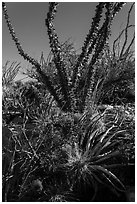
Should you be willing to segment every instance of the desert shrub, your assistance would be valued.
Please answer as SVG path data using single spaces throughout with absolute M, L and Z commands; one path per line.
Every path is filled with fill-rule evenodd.
M 96 71 L 95 81 L 102 80 L 101 86 L 99 88 L 98 99 L 97 97 L 98 102 L 99 104 L 99 102 L 111 105 L 112 104 L 117 104 L 122 105 L 126 103 L 131 103 L 135 102 L 135 87 L 134 89 L 135 83 L 135 61 L 134 48 L 135 32 L 131 38 L 130 40 L 128 37 L 128 33 L 129 29 L 134 29 L 135 25 L 130 24 L 130 18 L 132 10 L 134 6 L 134 2 L 130 8 L 127 14 L 127 19 L 125 27 L 122 31 L 121 29 L 119 36 L 114 40 L 113 44 L 113 48 L 111 51 L 109 46 L 107 43 L 102 53 L 101 58 L 98 59 L 96 63 L 97 68 Z
M 134 90 L 135 82 L 135 65 L 134 56 L 132 59 L 128 59 L 128 55 L 126 59 L 122 60 L 119 58 L 114 57 L 113 53 L 111 52 L 109 47 L 107 47 L 104 51 L 103 56 L 102 54 L 101 60 L 100 58 L 96 64 L 97 68 L 95 79 L 96 77 L 96 81 L 101 80 L 102 82 L 99 87 L 98 95 L 97 97 L 98 103 L 102 103 L 111 105 L 112 104 L 122 105 L 128 103 L 134 103 L 135 101 L 135 94 Z

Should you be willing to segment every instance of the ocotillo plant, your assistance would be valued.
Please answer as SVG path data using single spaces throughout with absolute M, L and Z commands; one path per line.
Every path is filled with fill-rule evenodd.
M 83 112 L 85 109 L 86 101 L 93 91 L 94 77 L 95 69 L 93 66 L 101 53 L 110 34 L 110 29 L 112 21 L 116 14 L 120 11 L 124 4 L 125 3 L 117 3 L 103 2 L 98 4 L 95 12 L 95 16 L 92 20 L 91 27 L 87 35 L 82 48 L 82 51 L 77 60 L 74 66 L 71 82 L 72 83 L 68 83 L 68 79 L 67 74 L 65 68 L 65 64 L 62 58 L 62 54 L 61 45 L 58 39 L 58 37 L 53 24 L 54 16 L 57 11 L 57 7 L 58 3 L 53 2 L 49 3 L 49 9 L 45 23 L 47 27 L 47 30 L 49 38 L 50 47 L 52 52 L 54 56 L 54 61 L 58 76 L 59 80 L 59 85 L 54 86 L 50 77 L 48 76 L 42 71 L 41 66 L 35 59 L 31 57 L 26 53 L 24 51 L 15 33 L 9 18 L 6 7 L 4 1 L 2 4 L 4 16 L 5 17 L 8 28 L 13 40 L 15 43 L 19 53 L 24 59 L 29 61 L 33 66 L 35 66 L 38 73 L 42 81 L 46 86 L 49 91 L 56 101 L 58 105 L 63 111 L 68 112 Z M 100 26 L 101 19 L 103 13 L 105 9 L 105 16 L 103 24 Z M 80 85 L 82 80 L 82 86 Z
M 107 186 L 118 191 L 114 194 L 119 197 L 119 192 L 126 190 L 112 168 L 120 167 L 120 165 L 127 165 L 129 152 L 126 150 L 133 149 L 130 141 L 133 137 L 133 132 L 131 126 L 131 119 L 128 115 L 124 126 L 123 124 L 125 113 L 129 115 L 122 107 L 113 109 L 113 106 L 91 107 L 92 103 L 96 103 L 95 98 L 96 92 L 101 82 L 95 78 L 98 59 L 102 57 L 102 51 L 105 50 L 107 40 L 110 34 L 110 29 L 112 21 L 117 12 L 121 9 L 124 3 L 110 3 L 102 2 L 97 5 L 95 12 L 95 16 L 92 21 L 91 27 L 85 39 L 81 54 L 72 53 L 71 59 L 71 46 L 67 48 L 67 43 L 63 44 L 59 42 L 58 37 L 53 24 L 54 17 L 57 10 L 58 3 L 49 3 L 49 9 L 45 23 L 48 32 L 51 54 L 49 58 L 45 61 L 42 54 L 40 62 L 34 59 L 24 52 L 11 24 L 6 8 L 5 3 L 3 3 L 3 12 L 11 35 L 15 43 L 19 53 L 24 59 L 29 61 L 35 69 L 38 76 L 37 78 L 41 83 L 38 89 L 34 86 L 41 100 L 37 106 L 32 100 L 35 90 L 30 86 L 19 93 L 20 99 L 16 98 L 17 104 L 22 105 L 23 114 L 20 127 L 13 122 L 14 127 L 12 137 L 16 143 L 13 148 L 14 154 L 10 159 L 12 164 L 8 176 L 6 171 L 4 172 L 3 193 L 4 201 L 47 201 L 86 201 L 92 201 L 96 200 L 96 195 L 100 185 Z M 127 159 L 124 164 L 120 154 L 127 152 Z M 34 119 L 34 124 L 29 124 L 30 119 Z M 127 145 L 123 145 L 125 142 L 126 135 Z M 16 167 L 14 173 L 12 167 Z M 127 130 L 127 125 L 131 127 Z M 38 186 L 38 191 L 34 188 Z M 131 138 L 128 143 L 129 135 Z M 90 109 L 86 110 L 89 105 Z M 6 148 L 5 155 L 8 151 Z M 34 96 L 37 102 L 36 96 Z M 18 164 L 18 158 L 20 163 Z

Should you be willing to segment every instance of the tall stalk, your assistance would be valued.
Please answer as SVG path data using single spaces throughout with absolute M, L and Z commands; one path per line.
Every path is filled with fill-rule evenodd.
M 96 12 L 95 17 L 91 20 L 93 20 L 91 26 L 91 27 L 88 34 L 87 35 L 82 48 L 82 51 L 79 57 L 75 66 L 73 74 L 72 83 L 74 85 L 76 81 L 77 81 L 79 77 L 80 78 L 79 70 L 80 66 L 86 57 L 89 45 L 90 45 L 90 47 L 94 48 L 94 46 L 96 42 L 98 31 L 98 29 L 101 17 L 102 17 L 102 11 L 105 4 L 106 3 L 99 3 L 96 8 Z
M 103 49 L 110 34 L 110 29 L 112 21 L 116 13 L 121 9 L 123 4 L 118 4 L 114 11 L 113 8 L 113 3 L 104 3 L 106 10 L 104 23 L 100 29 L 97 26 L 98 30 L 99 31 L 95 30 L 96 34 L 97 32 L 96 36 L 93 32 L 92 35 L 90 37 L 94 39 L 94 40 L 89 47 L 86 53 L 86 56 L 84 60 L 85 65 L 86 69 L 83 76 L 81 76 L 81 79 L 77 81 L 77 85 L 75 89 L 80 90 L 80 82 L 81 80 L 84 82 L 83 85 L 80 98 L 81 103 L 79 105 L 80 110 L 82 113 L 85 107 L 86 98 L 91 96 L 93 91 L 94 80 L 95 68 L 93 68 L 95 63 L 100 55 Z M 96 18 L 99 18 L 99 22 L 101 19 L 101 17 L 100 19 L 96 13 Z M 91 55 L 92 57 L 90 60 L 90 62 L 88 62 Z M 96 12 L 99 12 L 97 8 Z M 95 35 L 96 37 L 96 38 L 94 37 Z M 94 21 L 96 20 L 95 18 Z M 103 10 L 102 11 L 103 13 Z
M 63 109 L 68 109 L 70 112 L 71 108 L 71 104 L 69 94 L 68 80 L 67 75 L 65 69 L 65 65 L 61 56 L 61 46 L 58 40 L 58 37 L 53 24 L 54 16 L 57 10 L 57 5 L 59 4 L 54 2 L 52 3 L 53 2 L 49 3 L 49 11 L 47 15 L 46 24 L 49 37 L 50 42 L 50 46 L 54 56 L 54 63 L 55 63 L 58 74 L 58 75 L 60 82 L 60 91 L 63 96 L 62 101 L 63 99 L 63 105 L 64 103 Z
M 46 74 L 42 71 L 41 66 L 35 59 L 31 57 L 26 53 L 24 51 L 16 35 L 13 27 L 10 21 L 6 7 L 6 5 L 3 1 L 2 3 L 2 6 L 5 19 L 11 36 L 12 36 L 13 41 L 14 41 L 17 48 L 18 52 L 24 59 L 25 60 L 26 60 L 36 68 L 36 70 L 40 76 L 40 77 L 42 81 L 46 86 L 46 87 L 49 91 L 51 94 L 52 95 L 53 95 L 59 106 L 60 107 L 64 106 L 63 105 L 62 102 L 59 97 L 57 93 L 55 88 L 54 88 L 50 79 Z

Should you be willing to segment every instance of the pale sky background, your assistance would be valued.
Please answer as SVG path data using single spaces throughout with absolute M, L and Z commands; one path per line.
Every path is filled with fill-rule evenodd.
M 50 51 L 49 44 L 49 40 L 45 23 L 45 19 L 47 15 L 49 4 L 48 6 L 48 2 L 6 2 L 7 9 L 13 26 L 16 34 L 19 40 L 25 52 L 39 61 L 41 53 L 43 50 L 45 59 L 46 59 Z M 71 39 L 74 44 L 76 49 L 80 48 L 83 44 L 85 38 L 90 28 L 91 23 L 95 13 L 95 8 L 98 2 L 63 2 L 59 3 L 54 23 L 60 41 L 63 42 L 71 37 Z M 2 64 L 3 66 L 8 59 L 11 63 L 14 61 L 21 62 L 21 66 L 24 70 L 27 66 L 31 67 L 31 65 L 21 57 L 18 53 L 15 45 L 11 38 L 4 18 L 2 16 Z M 115 18 L 112 25 L 112 33 L 109 41 L 111 46 L 113 41 L 118 35 L 121 29 L 124 28 L 126 21 L 127 14 L 132 2 L 128 2 L 123 8 Z M 130 20 L 130 24 L 135 24 L 135 11 L 133 8 Z M 133 35 L 133 28 L 129 31 L 130 41 Z M 23 75 L 19 74 L 17 78 L 19 79 Z

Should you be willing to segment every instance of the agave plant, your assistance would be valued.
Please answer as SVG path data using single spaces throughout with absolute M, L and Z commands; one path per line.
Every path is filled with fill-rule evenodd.
M 116 176 L 111 168 L 113 165 L 117 166 L 122 165 L 121 162 L 120 143 L 118 139 L 117 139 L 119 135 L 123 134 L 126 130 L 119 130 L 119 117 L 115 117 L 115 119 L 107 129 L 103 123 L 103 119 L 105 115 L 105 111 L 101 114 L 96 112 L 90 115 L 89 112 L 81 115 L 77 124 L 77 129 L 81 129 L 81 133 L 79 142 L 70 143 L 65 145 L 63 149 L 66 153 L 68 157 L 67 161 L 64 165 L 64 168 L 66 168 L 70 182 L 74 191 L 80 191 L 79 195 L 83 193 L 82 189 L 85 188 L 84 194 L 89 188 L 92 193 L 90 193 L 90 200 L 94 201 L 99 185 L 99 183 L 110 186 L 110 187 L 115 189 L 119 191 L 124 191 L 125 189 L 124 185 L 121 182 Z M 80 130 L 76 132 L 79 134 Z

